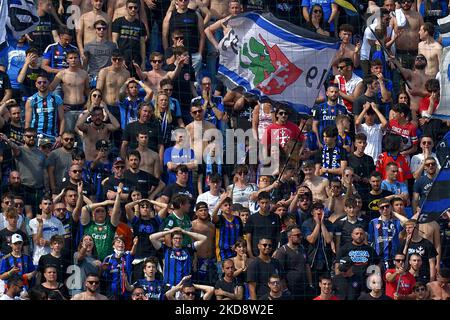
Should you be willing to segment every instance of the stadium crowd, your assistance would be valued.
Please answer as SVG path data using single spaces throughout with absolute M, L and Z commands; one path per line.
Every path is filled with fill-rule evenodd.
M 11 39 L 0 60 L 0 147 L 1 164 L 0 262 L 0 300 L 28 299 L 35 300 L 289 300 L 444 300 L 450 298 L 450 211 L 444 212 L 439 221 L 416 225 L 421 206 L 440 169 L 448 161 L 436 146 L 449 129 L 450 123 L 431 117 L 440 101 L 439 63 L 443 50 L 437 20 L 448 15 L 449 2 L 445 0 L 393 0 L 359 1 L 364 19 L 337 5 L 334 0 L 35 0 L 40 21 L 36 29 L 17 40 Z M 243 12 L 263 10 L 317 34 L 338 38 L 341 43 L 310 116 L 297 114 L 286 105 L 262 101 L 243 92 L 228 90 L 217 76 L 220 41 L 229 31 L 226 20 Z M 257 149 L 280 161 L 280 166 L 269 172 L 267 165 L 250 161 L 254 149 L 251 138 L 265 147 Z M 229 141 L 226 129 L 240 129 L 250 132 L 247 141 Z M 212 128 L 223 134 L 223 141 L 206 135 Z M 225 157 L 231 153 L 235 157 L 230 164 Z

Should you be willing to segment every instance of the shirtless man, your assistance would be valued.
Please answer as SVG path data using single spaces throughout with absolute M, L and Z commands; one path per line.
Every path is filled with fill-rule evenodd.
M 141 157 L 141 161 L 139 167 L 139 169 L 147 172 L 159 179 L 161 174 L 160 165 L 160 159 L 158 153 L 148 148 L 148 133 L 144 131 L 137 134 L 136 139 L 138 143 L 138 146 L 136 150 L 140 153 Z
M 351 43 L 352 36 L 354 32 L 353 26 L 348 24 L 342 24 L 339 29 L 339 38 L 342 40 L 339 51 L 336 54 L 332 62 L 333 70 L 333 74 L 337 76 L 338 72 L 337 66 L 340 58 L 348 58 L 352 59 L 355 68 L 359 66 L 360 62 L 360 55 L 359 53 L 361 48 L 361 44 L 359 41 L 356 46 Z
M 323 177 L 316 176 L 315 173 L 314 163 L 311 161 L 304 161 L 301 168 L 305 175 L 305 179 L 304 180 L 303 185 L 307 186 L 312 192 L 314 200 L 318 200 L 325 201 L 328 197 L 326 190 L 329 184 L 328 180 Z
M 127 15 L 127 10 L 126 6 L 127 0 L 109 0 L 107 6 L 107 13 L 110 18 L 110 21 L 114 21 L 118 18 L 123 17 Z M 137 13 L 136 12 L 136 17 L 141 20 L 145 27 L 148 36 L 151 34 L 149 30 L 147 19 L 146 11 L 145 10 L 144 1 L 140 1 L 140 7 Z
M 114 50 L 112 53 L 112 65 L 108 67 L 101 69 L 99 73 L 97 81 L 96 88 L 103 92 L 103 100 L 107 104 L 108 108 L 116 119 L 120 120 L 119 99 L 119 95 L 120 89 L 127 79 L 130 78 L 130 74 L 128 70 L 124 67 L 124 61 L 121 52 L 118 50 Z
M 225 0 L 203 0 L 203 2 L 209 2 L 209 9 L 211 13 L 212 18 L 215 20 L 223 19 L 224 18 L 229 14 L 230 14 L 229 10 L 229 6 L 231 2 L 237 2 L 239 1 Z M 241 9 L 242 11 L 242 7 L 241 5 Z
M 438 273 L 437 278 L 437 280 L 428 283 L 427 286 L 430 292 L 430 296 L 432 300 L 448 300 L 450 297 L 450 287 L 449 283 L 450 277 L 450 269 L 446 268 L 444 268 Z
M 439 42 L 435 41 L 433 36 L 435 29 L 433 23 L 427 22 L 421 26 L 419 32 L 419 36 L 421 41 L 418 46 L 418 53 L 423 55 L 427 60 L 427 65 L 425 69 L 425 74 L 431 78 L 435 78 L 435 77 L 439 70 L 439 62 L 441 58 L 442 52 L 442 46 Z
M 396 19 L 391 19 L 391 26 L 395 31 L 396 35 L 399 31 L 399 28 L 403 30 L 396 40 L 396 49 L 397 55 L 402 64 L 402 67 L 412 69 L 414 63 L 413 58 L 417 55 L 418 45 L 420 40 L 418 35 L 420 28 L 423 24 L 423 19 L 420 14 L 416 11 L 411 10 L 412 6 L 412 0 L 400 0 L 401 4 L 401 9 L 406 18 L 406 25 L 403 27 L 398 27 Z
M 151 88 L 153 92 L 158 92 L 159 84 L 162 79 L 168 78 L 172 81 L 177 77 L 183 65 L 179 63 L 181 58 L 179 56 L 174 62 L 176 69 L 172 71 L 166 71 L 162 69 L 162 67 L 164 60 L 164 54 L 157 52 L 153 52 L 150 56 L 150 60 L 152 68 L 152 71 L 143 71 L 137 63 L 133 63 L 137 74 L 142 81 Z
M 213 124 L 205 120 L 204 119 L 204 111 L 201 104 L 201 100 L 197 100 L 191 107 L 191 115 L 194 120 L 185 127 L 189 135 L 190 141 L 190 148 L 194 150 L 195 159 L 199 165 L 200 164 L 203 163 L 203 151 L 207 147 L 208 142 L 203 139 L 205 132 L 210 129 L 218 130 Z
M 205 34 L 209 40 L 218 51 L 219 47 L 219 44 L 215 36 L 215 32 L 221 28 L 223 29 L 223 35 L 227 34 L 230 28 L 226 27 L 226 23 L 230 18 L 239 14 L 242 12 L 242 6 L 238 0 L 229 0 L 228 11 L 229 15 L 217 21 L 205 29 Z M 217 9 L 221 9 L 227 1 L 222 1 L 212 0 L 211 5 L 211 11 L 213 11 L 212 7 L 215 2 Z M 215 14 L 219 14 L 219 11 L 215 11 L 214 10 Z M 220 4 L 219 6 L 218 1 Z
M 85 98 L 89 93 L 89 79 L 88 74 L 85 70 L 81 68 L 79 52 L 77 51 L 68 51 L 66 59 L 69 67 L 59 72 L 55 77 L 49 87 L 52 92 L 57 86 L 61 84 L 64 95 L 64 105 L 65 129 L 68 131 L 73 131 L 78 117 L 84 108 Z
M 94 26 L 94 23 L 99 20 L 104 20 L 107 25 L 107 32 L 105 35 L 105 40 L 109 40 L 111 33 L 111 21 L 109 17 L 106 12 L 102 12 L 103 0 L 91 0 L 92 5 L 93 7 L 92 11 L 87 12 L 80 17 L 78 27 L 76 30 L 76 35 L 77 45 L 79 49 L 81 57 L 85 60 L 84 53 L 84 45 L 96 39 L 96 34 Z
M 101 140 L 105 140 L 109 141 L 111 132 L 118 130 L 121 127 L 118 121 L 111 113 L 105 104 L 104 107 L 95 107 L 85 111 L 83 113 L 76 123 L 76 128 L 83 133 L 84 150 L 87 161 L 92 161 L 95 159 L 97 151 L 96 146 L 97 141 Z M 104 110 L 106 114 L 106 121 L 109 117 L 110 123 L 104 123 Z M 91 122 L 87 124 L 86 120 L 91 115 Z
M 91 1 L 92 0 L 72 0 L 72 5 L 78 5 L 81 11 L 81 14 L 85 14 L 86 13 L 93 10 L 93 5 Z M 59 14 L 61 7 L 61 5 L 60 4 L 58 11 Z M 60 2 L 62 2 L 61 0 Z
M 201 234 L 205 235 L 207 239 L 203 244 L 203 245 L 197 248 L 196 257 L 194 265 L 194 272 L 199 272 L 203 264 L 207 264 L 207 268 L 211 266 L 210 261 L 214 260 L 215 252 L 215 225 L 211 222 L 211 218 L 208 209 L 208 205 L 204 202 L 199 202 L 196 206 L 196 211 L 195 213 L 197 217 L 192 223 L 191 231 Z
M 425 69 L 427 65 L 427 60 L 423 54 L 418 54 L 415 59 L 414 64 L 414 69 L 412 70 L 404 68 L 399 66 L 400 71 L 409 85 L 406 89 L 411 99 L 410 103 L 410 107 L 412 111 L 412 122 L 417 121 L 417 111 L 419 107 L 419 103 L 422 98 L 428 96 L 429 94 L 425 88 L 425 84 L 429 77 L 425 73 Z M 396 65 L 399 65 L 398 61 Z
M 345 215 L 344 206 L 344 201 L 345 199 L 342 193 L 342 185 L 341 181 L 337 180 L 330 181 L 330 185 L 327 190 L 329 197 L 325 204 L 328 209 L 329 209 L 331 214 L 328 219 L 332 224 L 337 220 Z

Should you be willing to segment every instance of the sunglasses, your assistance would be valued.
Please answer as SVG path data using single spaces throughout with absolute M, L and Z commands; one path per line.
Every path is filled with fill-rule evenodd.
M 37 81 L 36 83 L 39 85 L 46 84 L 49 82 L 47 81 Z
M 196 110 L 191 112 L 193 114 L 200 114 L 204 111 L 202 110 Z
M 268 244 L 264 243 L 265 244 L 261 244 L 265 249 L 267 247 L 272 248 L 272 244 Z
M 184 292 L 185 295 L 190 296 L 194 296 L 195 294 L 195 292 L 190 291 L 188 292 Z
M 100 31 L 108 29 L 105 27 L 96 27 L 96 30 Z
M 88 281 L 86 282 L 92 285 L 98 285 L 99 283 L 99 281 Z
M 37 137 L 34 135 L 24 135 L 24 137 L 31 139 L 35 139 Z
M 81 170 L 72 170 L 73 173 L 80 173 L 83 171 Z
M 347 67 L 346 65 L 344 66 L 338 66 L 337 68 L 338 70 L 342 70 Z
M 67 209 L 65 208 L 56 208 L 55 211 L 64 211 Z
M 313 13 L 322 13 L 322 11 L 320 10 L 313 10 Z
M 164 61 L 162 60 L 151 60 L 151 62 L 156 63 L 161 63 Z
M 275 285 L 279 285 L 282 283 L 279 281 L 272 281 L 268 283 L 271 283 L 269 284 Z
M 422 145 L 432 145 L 432 142 L 430 141 L 422 141 Z
M 434 163 L 427 163 L 424 165 L 428 167 L 432 167 L 436 166 L 436 163 L 432 162 Z
M 131 10 L 138 10 L 138 7 L 136 6 L 128 6 L 128 9 Z
M 13 206 L 18 207 L 22 207 L 25 205 L 22 203 L 15 203 L 15 205 Z
M 406 260 L 404 259 L 394 259 L 395 262 L 403 262 Z
M 425 292 L 426 290 L 426 288 L 424 287 L 420 287 L 422 288 L 417 288 L 413 291 L 418 292 Z
M 177 36 L 173 38 L 176 40 L 182 40 L 185 38 L 182 36 Z
M 100 98 L 103 96 L 100 94 L 92 94 L 92 97 L 96 98 Z
M 388 209 L 390 206 L 380 206 L 379 209 L 382 210 Z
M 124 59 L 117 57 L 113 57 L 112 60 L 118 62 L 116 61 L 121 61 Z
M 286 116 L 289 114 L 286 112 L 278 112 L 278 115 L 282 116 Z
M 67 142 L 70 142 L 68 141 L 72 142 L 76 139 L 72 138 L 64 138 L 63 140 Z

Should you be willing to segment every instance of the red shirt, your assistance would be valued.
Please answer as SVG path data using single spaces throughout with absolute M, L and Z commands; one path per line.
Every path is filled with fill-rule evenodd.
M 413 293 L 413 288 L 416 283 L 416 281 L 413 275 L 408 272 L 406 273 L 401 276 L 400 285 L 398 290 L 398 294 L 402 296 L 405 296 L 410 294 Z M 388 269 L 385 274 L 384 276 L 384 280 L 386 280 L 386 296 L 393 298 L 394 298 L 394 293 L 397 292 L 397 288 L 398 282 L 400 278 L 400 275 L 397 274 L 395 280 L 392 282 L 388 282 L 386 279 L 386 274 L 389 273 L 393 274 L 397 270 L 393 269 Z
M 408 139 L 408 143 L 404 147 L 405 149 L 409 149 L 412 145 L 413 144 L 417 144 L 418 142 L 417 132 L 417 128 L 413 123 L 409 122 L 403 125 L 400 125 L 397 120 L 394 119 L 389 121 L 389 129 L 391 132 L 406 138 Z
M 427 111 L 430 103 L 430 97 L 428 96 L 423 98 L 422 98 L 419 103 L 419 111 L 418 109 L 419 116 L 423 111 Z M 433 114 L 436 109 L 439 103 L 439 100 L 435 100 L 435 101 L 433 109 Z
M 328 300 L 341 300 L 336 296 L 332 295 Z M 319 297 L 321 296 L 317 296 L 317 297 L 312 300 L 323 300 Z
M 382 181 L 386 179 L 386 167 L 388 163 L 393 162 L 397 164 L 399 168 L 399 172 L 397 178 L 397 182 L 404 182 L 409 179 L 413 178 L 408 163 L 406 159 L 403 155 L 399 154 L 398 156 L 394 157 L 390 155 L 386 152 L 382 152 L 378 157 L 376 167 L 376 171 L 381 173 L 382 177 Z
M 281 125 L 274 123 L 270 124 L 267 128 L 264 134 L 262 142 L 267 145 L 270 145 L 276 141 L 278 141 L 280 147 L 284 148 L 287 142 L 291 139 L 295 139 L 300 142 L 304 140 L 304 138 L 298 126 L 297 126 L 292 122 L 288 121 L 285 125 Z M 278 131 L 278 136 L 277 133 L 277 129 Z

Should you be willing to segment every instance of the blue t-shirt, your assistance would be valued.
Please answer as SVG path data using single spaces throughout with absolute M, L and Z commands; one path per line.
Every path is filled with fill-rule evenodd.
M 408 194 L 408 189 L 406 184 L 405 183 L 401 183 L 397 181 L 390 183 L 386 180 L 383 180 L 381 184 L 381 189 L 389 191 L 395 194 L 399 194 L 403 193 Z
M 144 278 L 145 279 L 140 279 L 135 282 L 134 286 L 138 285 L 139 286 L 143 288 L 146 296 L 149 300 L 164 300 L 165 298 L 165 287 L 164 283 L 160 280 L 154 279 L 156 280 L 150 281 L 149 281 Z
M 426 175 L 425 175 L 416 180 L 414 184 L 413 191 L 414 193 L 418 193 L 420 201 L 419 204 L 421 206 L 425 199 L 433 183 L 433 179 L 431 179 Z
M 331 125 L 335 126 L 335 120 L 337 115 L 343 114 L 347 115 L 348 112 L 345 106 L 338 104 L 335 106 L 330 106 L 325 102 L 318 105 L 313 108 L 313 115 L 314 121 L 318 121 L 318 127 L 319 135 L 321 142 L 323 139 L 323 131 L 326 127 Z
M 165 184 L 170 184 L 175 183 L 176 179 L 176 173 L 167 169 L 168 162 L 172 162 L 178 164 L 185 164 L 195 159 L 194 155 L 194 151 L 191 149 L 179 149 L 174 146 L 169 148 L 165 150 L 163 159 L 164 165 L 166 169 L 167 175 L 165 178 L 163 175 L 163 180 L 168 180 L 163 182 L 167 183 Z M 192 185 L 192 173 L 190 170 L 189 175 L 188 185 Z
M 58 42 L 50 45 L 46 48 L 43 54 L 43 59 L 49 60 L 50 64 L 48 65 L 52 68 L 59 69 L 63 69 L 68 67 L 66 60 L 67 51 L 78 51 L 77 47 L 71 44 L 70 44 L 66 47 L 60 46 L 62 45 Z
M 15 44 L 11 45 L 7 48 L 6 54 L 0 58 L 0 63 L 6 66 L 6 72 L 10 78 L 11 88 L 19 90 L 20 88 L 20 83 L 17 82 L 17 78 L 25 62 L 26 55 L 26 51 L 28 48 L 28 44 L 21 47 L 19 47 Z
M 216 126 L 216 128 L 220 128 L 221 124 L 221 121 L 217 119 L 217 118 L 212 108 L 207 108 L 204 115 L 204 120 L 208 121 Z M 214 96 L 211 98 L 211 102 L 216 105 L 217 109 L 222 112 L 224 112 L 224 108 L 223 101 L 222 97 L 218 96 Z M 193 99 L 192 102 L 199 100 L 200 100 L 202 105 L 203 105 L 204 101 L 204 99 L 200 96 Z

